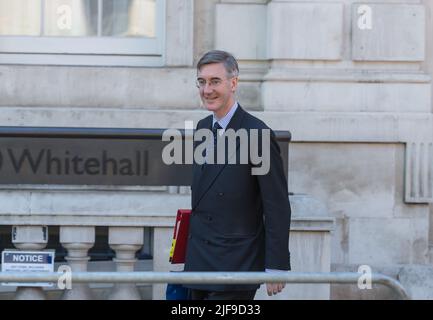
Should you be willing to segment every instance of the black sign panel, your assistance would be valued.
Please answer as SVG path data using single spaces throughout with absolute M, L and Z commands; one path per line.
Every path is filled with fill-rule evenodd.
M 78 185 L 124 185 L 135 186 L 190 185 L 192 180 L 192 164 L 176 164 L 166 165 L 162 159 L 162 152 L 165 146 L 171 142 L 161 140 L 164 129 L 116 129 L 94 128 L 41 128 L 19 127 L 0 127 L 0 184 L 43 184 Z M 287 169 L 287 150 L 290 133 L 286 132 L 276 132 L 282 151 L 283 159 Z M 183 138 L 185 132 L 180 130 Z M 188 149 L 182 148 L 187 153 Z

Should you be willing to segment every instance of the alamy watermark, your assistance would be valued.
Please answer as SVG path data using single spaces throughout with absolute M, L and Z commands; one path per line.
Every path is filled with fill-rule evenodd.
M 372 270 L 370 266 L 368 265 L 360 265 L 357 272 L 361 274 L 359 278 L 358 279 L 358 284 L 357 284 L 359 289 L 362 290 L 368 289 L 372 289 Z
M 370 30 L 373 28 L 373 24 L 372 19 L 373 19 L 372 12 L 372 8 L 368 5 L 361 5 L 357 8 L 357 12 L 359 16 L 358 19 L 357 24 L 359 29 L 362 30 Z
M 71 6 L 64 4 L 59 6 L 58 5 L 56 12 L 58 14 L 57 25 L 58 29 L 61 30 L 71 30 L 72 28 L 72 10 Z
M 66 265 L 60 265 L 58 269 L 58 273 L 62 273 L 62 275 L 58 278 L 57 285 L 59 289 L 64 290 L 66 289 L 71 290 L 72 288 L 72 271 L 70 266 Z
M 162 160 L 166 165 L 179 164 L 193 164 L 194 162 L 200 165 L 207 164 L 252 164 L 251 175 L 265 175 L 269 172 L 270 166 L 270 139 L 271 133 L 270 129 L 240 129 L 236 130 L 230 129 L 225 130 L 219 129 L 217 135 L 217 143 L 215 147 L 214 142 L 214 136 L 212 130 L 208 129 L 200 129 L 193 132 L 193 121 L 185 121 L 185 140 L 183 144 L 182 139 L 182 134 L 180 130 L 174 129 L 168 129 L 163 132 L 162 141 L 170 141 L 164 148 L 162 152 Z M 194 142 L 202 142 L 194 149 Z M 239 146 L 239 153 L 236 152 Z

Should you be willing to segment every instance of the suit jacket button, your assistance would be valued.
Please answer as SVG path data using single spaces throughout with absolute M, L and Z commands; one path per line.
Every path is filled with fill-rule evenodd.
M 189 234 L 188 239 L 192 239 L 192 235 L 190 235 Z
M 209 240 L 205 240 L 205 243 L 209 245 L 210 243 L 210 241 Z
M 208 221 L 212 221 L 212 216 L 207 216 Z
M 219 196 L 223 196 L 225 194 L 223 192 L 219 192 L 218 194 Z

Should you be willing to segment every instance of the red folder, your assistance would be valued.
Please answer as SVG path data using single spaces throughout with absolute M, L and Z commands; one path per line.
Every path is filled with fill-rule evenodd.
M 191 210 L 187 209 L 179 209 L 177 212 L 176 222 L 175 225 L 169 261 L 173 264 L 184 263 L 185 261 L 186 248 L 188 236 L 189 226 L 189 222 Z

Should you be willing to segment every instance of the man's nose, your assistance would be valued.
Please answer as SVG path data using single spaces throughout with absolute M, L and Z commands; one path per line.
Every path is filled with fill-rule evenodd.
M 210 83 L 206 82 L 206 83 L 203 88 L 203 92 L 206 93 L 210 93 L 214 90 L 213 89 Z

